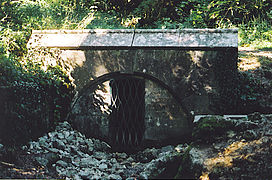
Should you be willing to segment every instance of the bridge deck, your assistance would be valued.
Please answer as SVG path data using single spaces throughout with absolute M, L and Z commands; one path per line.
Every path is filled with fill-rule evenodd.
M 110 49 L 123 48 L 127 49 L 134 48 L 197 48 L 195 49 L 204 48 L 218 48 L 231 47 L 238 48 L 238 29 L 164 29 L 94 29 L 90 30 L 86 29 L 87 30 L 33 30 L 32 35 L 28 43 L 28 47 L 34 47 L 39 46 L 52 48 L 73 49 Z

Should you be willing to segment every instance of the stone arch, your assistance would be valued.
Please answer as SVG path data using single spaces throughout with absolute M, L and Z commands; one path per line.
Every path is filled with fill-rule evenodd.
M 144 120 L 142 146 L 150 142 L 158 143 L 158 142 L 162 143 L 171 139 L 181 139 L 183 135 L 188 133 L 188 129 L 191 129 L 191 125 L 192 119 L 191 115 L 183 104 L 182 101 L 176 93 L 166 84 L 164 82 L 153 76 L 145 73 L 139 72 L 130 73 L 110 72 L 92 80 L 79 91 L 72 104 L 72 111 L 68 118 L 76 128 L 88 136 L 100 138 L 110 143 L 112 143 L 110 119 L 112 113 L 112 109 L 109 99 L 112 99 L 110 89 L 110 81 L 114 79 L 123 78 L 137 78 L 144 81 L 145 94 L 144 96 L 145 100 L 144 105 L 144 109 L 148 112 L 144 114 Z M 92 109 L 90 112 L 88 108 Z
M 159 79 L 149 74 L 140 72 L 127 73 L 115 72 L 111 72 L 102 75 L 93 80 L 92 80 L 88 83 L 79 91 L 77 96 L 74 99 L 72 105 L 72 109 L 74 105 L 79 98 L 86 90 L 86 89 L 91 88 L 91 87 L 96 85 L 97 84 L 102 83 L 116 77 L 120 76 L 135 77 L 139 77 L 153 81 L 158 84 L 162 87 L 166 89 L 174 98 L 180 105 L 188 115 L 190 114 L 186 107 L 183 104 L 181 99 L 179 95 L 177 95 L 175 91 L 168 85 Z

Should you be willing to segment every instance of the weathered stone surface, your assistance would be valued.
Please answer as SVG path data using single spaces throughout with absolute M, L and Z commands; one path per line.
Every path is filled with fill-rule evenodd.
M 155 29 L 138 29 L 134 30 L 124 29 L 117 29 L 113 30 L 107 29 L 101 29 L 97 30 L 43 30 L 39 31 L 35 30 L 32 32 L 32 36 L 28 44 L 28 47 L 44 46 L 45 47 L 54 47 L 75 49 L 94 48 L 117 47 L 237 47 L 238 43 L 237 29 L 183 29 L 179 30 Z
M 86 55 L 85 61 L 82 66 L 74 69 L 72 74 L 79 89 L 89 82 L 90 79 L 94 80 L 100 77 L 116 71 L 124 72 L 121 68 L 126 69 L 136 73 L 141 73 L 151 75 L 154 79 L 145 79 L 145 123 L 146 125 L 145 138 L 151 140 L 166 140 L 167 138 L 180 137 L 190 131 L 190 120 L 185 110 L 179 103 L 183 102 L 184 107 L 189 111 L 194 111 L 195 114 L 212 114 L 219 105 L 215 104 L 221 97 L 220 91 L 227 86 L 232 87 L 234 81 L 229 81 L 230 85 L 226 83 L 222 84 L 221 76 L 224 77 L 235 78 L 236 66 L 235 67 L 236 57 L 235 50 L 223 49 L 216 51 L 167 50 L 156 50 L 141 49 L 137 50 L 89 50 L 84 52 Z M 103 83 L 99 84 L 87 88 L 81 96 L 74 102 L 70 118 L 74 123 L 75 127 L 88 136 L 95 137 L 99 137 L 105 140 L 108 136 L 110 108 L 111 103 L 111 88 L 109 84 L 111 77 Z M 68 58 L 66 62 L 73 61 Z M 63 51 L 64 54 L 69 51 Z M 220 73 L 222 70 L 224 74 Z
M 180 40 L 179 36 L 180 36 L 179 30 L 152 30 L 136 29 L 135 32 L 135 37 L 132 46 L 135 47 L 170 47 L 168 46 L 175 47 L 180 47 Z

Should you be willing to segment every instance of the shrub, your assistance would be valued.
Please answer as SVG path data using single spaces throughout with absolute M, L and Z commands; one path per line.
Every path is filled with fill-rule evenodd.
M 41 64 L 30 61 L 29 57 L 25 56 L 20 59 L 13 54 L 8 55 L 4 53 L 9 50 L 2 48 L 2 51 L 0 55 L 0 98 L 1 102 L 0 107 L 0 143 L 11 145 L 14 144 L 20 144 L 34 138 L 38 137 L 55 126 L 58 121 L 64 120 L 69 109 L 71 100 L 73 96 L 73 89 L 68 78 L 59 66 L 49 66 L 46 71 L 41 69 Z M 23 65 L 20 61 L 24 60 L 25 64 Z

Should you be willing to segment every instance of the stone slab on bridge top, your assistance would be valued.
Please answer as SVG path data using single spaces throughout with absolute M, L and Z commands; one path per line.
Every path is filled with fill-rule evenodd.
M 167 47 L 182 48 L 212 48 L 231 47 L 238 48 L 238 29 L 87 29 L 85 30 L 33 30 L 32 35 L 28 43 L 29 48 L 38 46 L 51 48 L 74 49 L 96 49 L 123 48 L 127 49 L 134 48 L 163 48 Z

